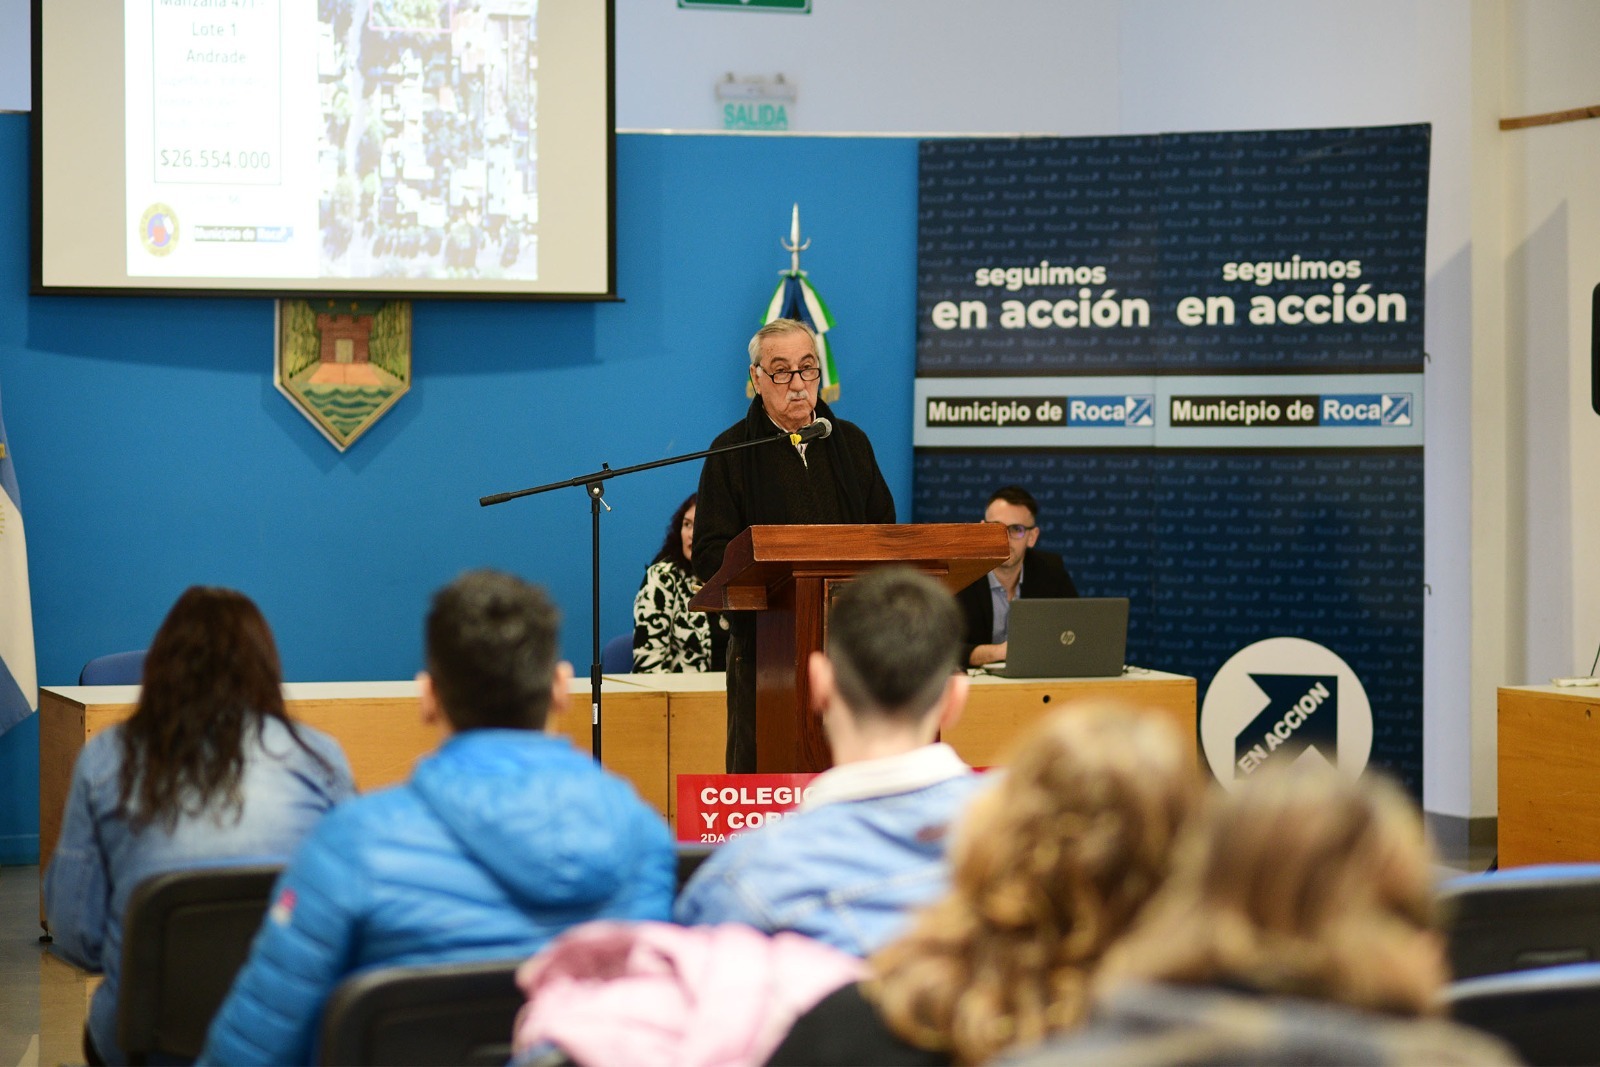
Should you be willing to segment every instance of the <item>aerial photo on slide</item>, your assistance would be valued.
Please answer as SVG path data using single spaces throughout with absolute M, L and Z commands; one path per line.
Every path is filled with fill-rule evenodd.
M 324 128 L 319 157 L 321 253 L 324 274 L 337 277 L 537 279 L 537 0 L 319 0 L 317 73 Z

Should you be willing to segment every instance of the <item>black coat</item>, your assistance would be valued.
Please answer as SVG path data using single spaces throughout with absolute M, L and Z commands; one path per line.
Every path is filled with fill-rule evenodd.
M 817 403 L 817 414 L 833 422 L 832 435 L 807 443 L 804 462 L 795 446 L 781 440 L 708 457 L 702 470 L 698 493 L 692 563 L 695 573 L 704 581 L 720 570 L 728 543 L 751 525 L 894 523 L 895 506 L 866 434 L 856 425 L 833 417 L 825 404 Z M 727 669 L 728 722 L 726 768 L 732 774 L 757 770 L 755 743 L 755 613 L 729 612 L 722 615 L 728 626 Z M 757 397 L 743 419 L 715 438 L 713 447 L 773 437 L 779 433 Z
M 942 1067 L 953 1062 L 948 1054 L 928 1051 L 911 1045 L 892 1032 L 862 994 L 858 984 L 852 984 L 835 991 L 797 1019 L 789 1034 L 768 1061 L 768 1067 L 851 1067 L 867 1064 L 889 1067 Z
M 1031 548 L 1025 551 L 1023 561 L 1023 579 L 1019 597 L 1024 598 L 1064 598 L 1078 596 L 1076 588 L 1059 555 Z M 968 664 L 975 646 L 992 643 L 994 613 L 988 578 L 986 574 L 956 594 L 966 623 L 966 633 L 961 654 L 961 664 Z
M 833 422 L 831 436 L 807 443 L 805 463 L 792 445 L 772 443 L 706 458 L 699 483 L 692 564 L 696 575 L 706 581 L 721 567 L 727 543 L 749 526 L 826 523 L 895 523 L 895 506 L 866 434 L 854 424 L 833 416 L 825 404 L 818 402 L 817 414 Z M 715 438 L 712 447 L 772 436 L 780 432 L 770 421 L 758 396 L 743 419 Z

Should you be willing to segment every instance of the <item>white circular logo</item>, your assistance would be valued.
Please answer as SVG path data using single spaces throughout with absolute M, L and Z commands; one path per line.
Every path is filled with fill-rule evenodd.
M 1202 749 L 1216 779 L 1229 789 L 1264 765 L 1307 759 L 1323 759 L 1351 778 L 1361 775 L 1372 752 L 1373 724 L 1369 701 L 1359 678 L 1343 659 L 1324 646 L 1302 638 L 1276 636 L 1238 650 L 1218 671 L 1207 691 L 1201 708 L 1199 729 Z

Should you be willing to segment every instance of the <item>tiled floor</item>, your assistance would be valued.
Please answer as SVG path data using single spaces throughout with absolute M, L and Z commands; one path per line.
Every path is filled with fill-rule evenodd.
M 83 1064 L 81 1037 L 90 992 L 98 980 L 54 957 L 39 942 L 39 869 L 35 867 L 0 867 L 0 1067 L 32 1067 L 36 1065 Z

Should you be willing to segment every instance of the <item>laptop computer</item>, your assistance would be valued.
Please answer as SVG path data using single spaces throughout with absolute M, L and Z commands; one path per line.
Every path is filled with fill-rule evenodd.
M 1129 598 L 1097 598 L 1021 599 L 1011 603 L 1008 625 L 1008 657 L 1004 664 L 990 664 L 987 673 L 1010 678 L 1078 677 L 1111 677 L 1123 674 L 1129 612 Z

